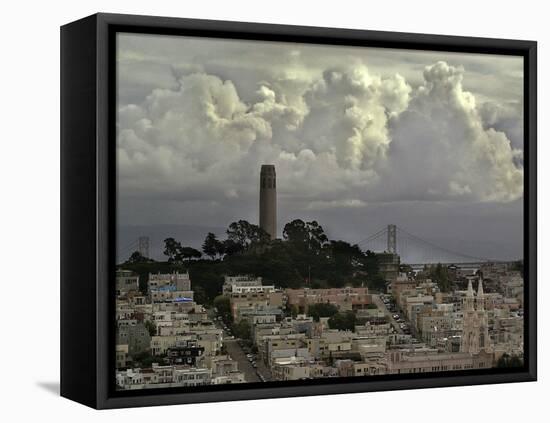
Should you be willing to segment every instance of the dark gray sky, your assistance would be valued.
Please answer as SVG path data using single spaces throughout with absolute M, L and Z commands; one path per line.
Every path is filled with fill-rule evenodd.
M 345 47 L 127 34 L 118 36 L 118 103 L 117 138 L 119 221 L 124 245 L 140 234 L 152 236 L 153 244 L 165 236 L 166 225 L 180 226 L 179 237 L 183 243 L 197 244 L 196 232 L 184 228 L 201 227 L 223 228 L 237 219 L 258 220 L 258 182 L 261 163 L 275 163 L 278 179 L 278 229 L 293 218 L 317 219 L 332 237 L 357 242 L 390 222 L 439 245 L 474 256 L 507 259 L 521 257 L 523 238 L 522 224 L 523 172 L 523 63 L 520 57 Z

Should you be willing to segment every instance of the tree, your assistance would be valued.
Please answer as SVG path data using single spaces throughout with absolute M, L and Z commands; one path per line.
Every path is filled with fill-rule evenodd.
M 269 234 L 259 227 L 244 220 L 240 220 L 237 222 L 232 222 L 227 230 L 228 239 L 237 244 L 244 250 L 248 249 L 252 245 L 265 243 L 269 242 L 270 238 Z
M 233 332 L 237 338 L 244 339 L 242 340 L 247 340 L 251 339 L 251 327 L 248 321 L 244 320 L 240 320 L 237 324 L 232 325 Z
M 328 322 L 329 328 L 334 329 L 345 331 L 354 331 L 356 322 L 356 314 L 350 311 L 344 312 L 338 313 L 329 318 Z
M 449 292 L 450 288 L 450 284 L 447 267 L 442 265 L 443 264 L 439 263 L 435 266 L 429 266 L 428 273 L 431 279 L 437 283 L 439 287 L 442 292 Z
M 174 238 L 170 237 L 164 240 L 165 248 L 163 252 L 163 254 L 167 256 L 168 258 L 168 262 L 174 262 L 178 253 L 178 251 L 182 248 L 180 243 L 175 240 Z
M 377 274 L 367 279 L 367 287 L 371 290 L 373 291 L 382 293 L 386 291 L 386 289 L 387 281 L 379 274 Z
M 182 262 L 186 260 L 189 261 L 192 259 L 197 259 L 201 257 L 202 257 L 202 253 L 196 249 L 195 249 L 191 247 L 182 247 L 180 246 L 177 251 L 175 258 L 175 261 L 180 262 Z
M 313 304 L 308 307 L 308 313 L 315 321 L 319 321 L 320 317 L 331 317 L 338 313 L 338 309 L 334 304 L 328 303 L 316 303 L 318 304 Z
M 222 242 L 223 248 L 222 246 L 225 255 L 230 256 L 237 254 L 243 251 L 244 251 L 244 247 L 241 244 L 230 239 L 227 239 Z
M 204 242 L 202 246 L 203 253 L 213 259 L 219 254 L 222 249 L 222 242 L 218 240 L 215 234 L 211 232 L 209 232 L 206 237 Z
M 230 302 L 229 297 L 223 295 L 219 295 L 214 299 L 213 304 L 214 306 L 217 310 L 218 315 L 222 316 L 223 317 L 227 318 L 232 315 L 231 314 Z
M 306 250 L 313 254 L 319 254 L 322 248 L 328 241 L 328 237 L 326 236 L 322 227 L 317 221 L 305 222 L 300 219 L 296 219 L 286 224 L 283 230 L 283 238 L 293 244 L 297 247 Z
M 329 249 L 331 256 L 335 263 L 339 264 L 341 266 L 351 266 L 355 264 L 364 257 L 363 253 L 357 245 L 352 245 L 347 242 L 343 241 L 336 241 L 332 240 L 330 243 Z
M 148 331 L 150 336 L 154 336 L 157 334 L 157 330 L 156 326 L 154 322 L 149 320 L 144 321 L 144 325 Z
M 162 363 L 164 360 L 164 358 L 160 356 L 153 356 L 150 351 L 144 351 L 134 355 L 132 358 L 135 367 L 147 368 L 151 368 L 153 363 Z
M 504 368 L 523 367 L 523 358 L 520 357 L 516 355 L 510 355 L 506 353 L 499 358 L 497 362 L 496 367 L 500 368 Z
M 149 261 L 149 259 L 145 257 L 138 251 L 134 251 L 130 256 L 126 262 L 127 263 L 133 264 L 138 263 L 144 263 Z
M 374 277 L 379 274 L 379 264 L 377 256 L 373 251 L 367 250 L 364 254 L 364 256 L 362 260 L 363 264 L 365 270 L 369 276 Z

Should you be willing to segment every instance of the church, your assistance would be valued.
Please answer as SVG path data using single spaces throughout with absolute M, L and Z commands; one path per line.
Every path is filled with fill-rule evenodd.
M 480 277 L 478 285 L 477 295 L 475 297 L 471 280 L 469 281 L 466 295 L 463 300 L 463 331 L 461 341 L 461 347 L 460 351 L 472 354 L 478 354 L 480 351 L 491 352 L 490 338 L 488 332 L 488 321 L 487 312 L 485 309 L 483 286 L 482 281 Z

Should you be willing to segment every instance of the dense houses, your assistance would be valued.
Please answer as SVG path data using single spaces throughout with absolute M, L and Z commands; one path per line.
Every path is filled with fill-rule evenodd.
M 447 271 L 452 289 L 445 292 L 423 271 L 393 274 L 388 280 L 387 293 L 372 293 L 365 287 L 282 289 L 273 284 L 264 284 L 262 278 L 246 275 L 226 276 L 222 291 L 229 304 L 228 326 L 241 325 L 247 326 L 246 339 L 237 340 L 242 352 L 228 351 L 225 344 L 230 331 L 221 318 L 195 302 L 188 274 L 149 274 L 146 296 L 139 292 L 139 277 L 123 269 L 117 273 L 117 385 L 122 389 L 132 389 L 250 382 L 249 370 L 257 371 L 262 380 L 296 380 L 335 377 L 347 377 L 470 370 L 495 367 L 503 355 L 523 357 L 523 278 L 509 263 L 488 263 L 467 272 L 456 266 L 449 266 Z M 326 304 L 334 306 L 329 316 L 311 315 L 311 309 Z M 261 375 L 256 363 L 263 369 Z
M 139 277 L 123 270 L 117 273 L 117 299 L 116 303 L 117 331 L 116 361 L 117 365 L 116 384 L 121 389 L 136 389 L 166 387 L 180 387 L 216 384 L 240 383 L 245 381 L 243 373 L 239 371 L 238 364 L 222 352 L 223 340 L 222 330 L 216 326 L 204 307 L 195 302 L 188 273 L 148 274 L 147 295 L 142 295 L 139 290 Z

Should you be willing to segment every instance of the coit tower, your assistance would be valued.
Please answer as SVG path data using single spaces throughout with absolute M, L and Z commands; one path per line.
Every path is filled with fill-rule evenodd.
M 276 177 L 275 166 L 265 164 L 261 166 L 260 179 L 260 205 L 259 209 L 260 221 L 260 227 L 269 234 L 271 239 L 275 239 L 277 235 L 277 229 L 276 224 L 277 220 L 276 205 Z

